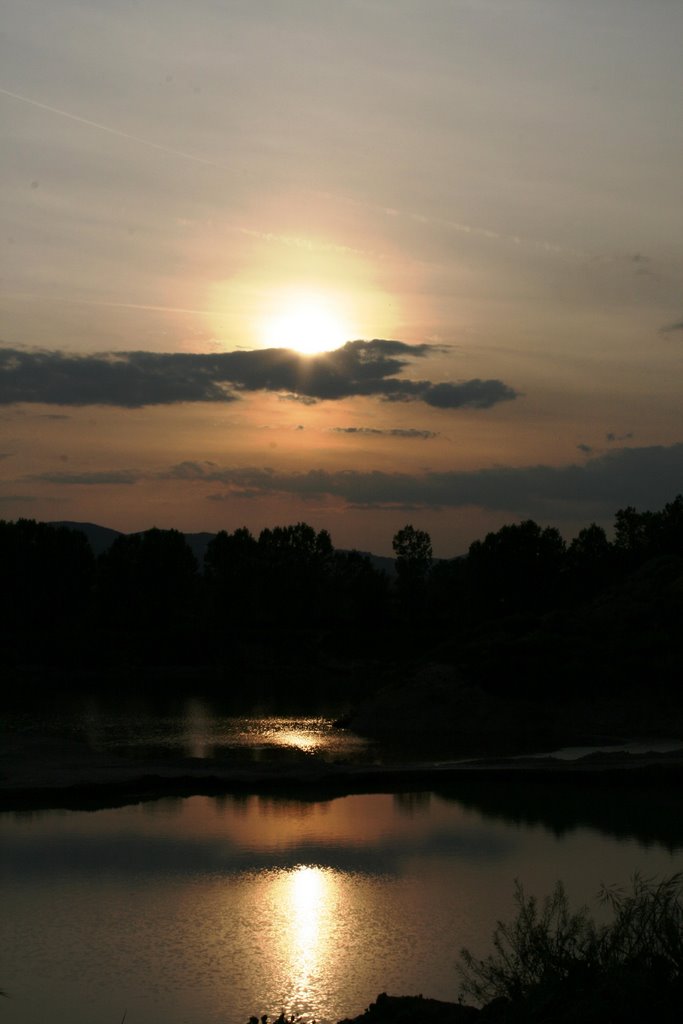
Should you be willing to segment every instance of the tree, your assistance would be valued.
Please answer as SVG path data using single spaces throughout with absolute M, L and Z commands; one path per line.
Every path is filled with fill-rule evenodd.
M 467 561 L 469 589 L 478 602 L 491 610 L 505 613 L 522 608 L 545 608 L 556 599 L 565 553 L 565 543 L 558 531 L 550 527 L 542 528 L 531 519 L 518 524 L 506 525 L 495 533 L 489 533 L 483 541 L 476 541 L 470 546 Z
M 208 543 L 204 558 L 204 574 L 209 604 L 210 617 L 214 628 L 220 625 L 224 630 L 226 623 L 242 623 L 252 618 L 258 605 L 259 579 L 259 551 L 257 541 L 245 526 L 231 534 L 224 530 L 219 531 Z
M 263 530 L 258 539 L 258 558 L 261 577 L 260 596 L 261 600 L 260 609 L 266 620 L 275 625 L 307 625 L 316 623 L 325 617 L 327 584 L 331 572 L 334 549 L 329 533 L 325 530 L 317 532 L 307 523 L 299 522 L 293 525 Z
M 423 602 L 426 581 L 431 568 L 433 556 L 430 535 L 426 532 L 415 528 L 409 523 L 396 533 L 392 541 L 392 547 L 395 554 L 395 566 L 398 579 L 398 585 L 402 600 L 413 615 Z
M 0 521 L 0 629 L 3 634 L 1 657 L 9 659 L 13 657 L 67 661 L 80 656 L 90 631 L 85 624 L 91 612 L 95 558 L 85 536 L 81 531 L 26 519 L 14 522 Z
M 606 584 L 613 565 L 613 549 L 607 538 L 604 529 L 593 522 L 589 527 L 583 528 L 572 541 L 567 551 L 567 561 L 570 583 L 575 594 L 582 595 L 590 594 Z
M 618 510 L 615 516 L 615 548 L 624 558 L 628 564 L 633 565 L 647 558 L 651 552 L 656 524 L 656 515 L 649 511 L 639 513 L 632 505 Z
M 331 555 L 333 549 L 329 533 L 325 529 L 317 533 L 310 525 L 303 521 L 296 524 L 283 527 L 276 526 L 272 530 L 264 529 L 259 536 L 258 544 L 263 553 L 274 562 L 309 563 L 323 561 Z
M 615 549 L 624 564 L 631 568 L 642 563 L 652 557 L 663 555 L 674 555 L 681 556 L 683 552 L 683 495 L 679 495 L 659 512 L 646 511 L 638 512 L 632 505 L 617 511 L 615 518 Z
M 182 533 L 176 530 L 162 530 L 154 528 L 142 533 L 119 536 L 98 561 L 98 574 L 103 608 L 112 621 L 144 627 L 152 625 L 168 627 L 182 618 L 193 604 L 197 574 L 196 560 Z

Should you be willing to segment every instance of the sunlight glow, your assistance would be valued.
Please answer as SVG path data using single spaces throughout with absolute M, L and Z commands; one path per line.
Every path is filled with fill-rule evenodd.
M 291 976 L 293 985 L 292 1002 L 302 1009 L 311 998 L 319 982 L 320 969 L 328 954 L 328 936 L 324 933 L 323 922 L 329 927 L 330 889 L 334 884 L 331 873 L 316 866 L 299 865 L 289 877 L 289 896 L 291 931 L 290 954 Z
M 329 297 L 314 293 L 298 292 L 286 296 L 264 320 L 262 331 L 262 342 L 267 347 L 277 347 L 290 348 L 303 354 L 315 354 L 337 348 L 352 338 L 352 331 L 343 314 Z
M 319 729 L 311 728 L 287 728 L 284 721 L 273 737 L 277 745 L 296 749 L 304 753 L 312 753 L 318 750 L 323 746 L 324 740 Z

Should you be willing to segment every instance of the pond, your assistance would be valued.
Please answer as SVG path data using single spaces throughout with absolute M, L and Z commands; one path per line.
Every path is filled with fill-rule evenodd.
M 683 868 L 683 838 L 675 809 L 676 797 L 583 788 L 555 793 L 543 784 L 536 790 L 470 787 L 465 791 L 355 795 L 311 802 L 262 796 L 172 799 L 96 811 L 55 811 L 0 815 L 2 900 L 0 984 L 10 997 L 2 1003 L 3 1020 L 17 1024 L 120 1024 L 125 1012 L 125 1024 L 245 1024 L 252 1014 L 288 1012 L 326 1023 L 361 1012 L 381 991 L 454 999 L 458 996 L 457 959 L 463 944 L 484 955 L 496 920 L 511 915 L 514 878 L 530 892 L 545 895 L 562 878 L 573 903 L 592 903 L 601 882 L 627 884 L 634 871 L 661 876 Z
M 76 741 L 85 751 L 106 752 L 138 761 L 151 761 L 169 756 L 236 763 L 313 761 L 376 764 L 465 760 L 474 756 L 498 753 L 487 748 L 469 750 L 457 757 L 443 740 L 423 739 L 407 745 L 404 737 L 399 743 L 372 741 L 335 726 L 335 710 L 324 706 L 313 715 L 308 707 L 294 713 L 271 707 L 240 705 L 218 707 L 213 701 L 193 699 L 170 703 L 128 699 L 114 703 L 96 699 L 42 701 L 42 715 L 34 709 L 5 713 L 0 724 L 0 738 L 6 750 L 26 742 Z M 681 739 L 659 737 L 652 739 L 636 738 L 626 743 L 618 741 L 539 752 L 538 757 L 553 756 L 562 760 L 575 759 L 597 751 L 641 753 L 648 751 L 664 752 L 683 748 Z

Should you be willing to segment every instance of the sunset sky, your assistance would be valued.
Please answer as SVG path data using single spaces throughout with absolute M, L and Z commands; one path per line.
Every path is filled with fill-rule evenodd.
M 557 526 L 567 538 L 594 519 L 606 526 L 623 505 L 657 508 L 683 490 L 683 4 L 669 0 L 96 0 L 4 0 L 0 41 L 0 232 L 0 518 L 93 521 L 125 531 L 167 526 L 189 531 L 271 527 L 301 520 L 330 531 L 334 545 L 390 553 L 392 535 L 407 522 L 430 532 L 437 556 L 457 555 L 488 531 L 525 517 Z

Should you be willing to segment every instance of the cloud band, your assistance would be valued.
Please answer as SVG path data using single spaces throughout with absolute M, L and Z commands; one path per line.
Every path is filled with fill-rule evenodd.
M 429 345 L 410 345 L 394 340 L 351 341 L 336 350 L 312 356 L 281 348 L 211 354 L 124 352 L 81 355 L 50 351 L 31 351 L 7 348 L 0 349 L 0 404 L 35 403 L 65 406 L 107 405 L 128 408 L 189 402 L 231 402 L 246 392 L 276 392 L 314 402 L 370 395 L 389 401 L 420 401 L 441 409 L 473 408 L 482 409 L 517 397 L 516 391 L 498 379 L 434 383 L 428 380 L 413 380 L 398 376 L 412 361 L 429 355 L 435 348 Z
M 595 515 L 611 514 L 618 508 L 631 504 L 641 508 L 660 508 L 683 488 L 683 442 L 671 445 L 616 449 L 578 464 L 559 466 L 498 467 L 468 471 L 429 472 L 418 474 L 396 472 L 316 469 L 305 472 L 283 472 L 261 467 L 223 468 L 207 462 L 186 461 L 161 472 L 148 474 L 125 471 L 81 473 L 60 472 L 29 477 L 30 481 L 62 485 L 128 485 L 153 479 L 214 485 L 224 488 L 209 495 L 214 500 L 262 498 L 278 494 L 292 495 L 303 499 L 338 498 L 353 506 L 367 508 L 455 509 L 472 505 L 522 516 L 555 517 L 573 511 Z

